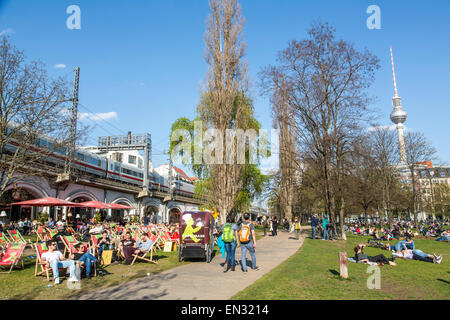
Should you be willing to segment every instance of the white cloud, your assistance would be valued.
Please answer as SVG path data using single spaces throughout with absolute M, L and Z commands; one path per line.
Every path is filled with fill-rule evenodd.
M 388 125 L 376 126 L 372 126 L 368 128 L 367 129 L 368 132 L 372 132 L 378 129 L 381 129 L 396 130 L 396 125 L 394 124 L 392 125 Z
M 66 68 L 66 65 L 64 64 L 56 64 L 55 63 L 54 68 Z
M 5 36 L 9 34 L 14 34 L 15 32 L 16 31 L 11 28 L 7 28 L 7 29 L 0 31 L 0 36 Z
M 93 121 L 106 120 L 113 119 L 117 119 L 118 117 L 117 113 L 115 112 L 108 112 L 104 113 L 79 113 L 79 120 Z

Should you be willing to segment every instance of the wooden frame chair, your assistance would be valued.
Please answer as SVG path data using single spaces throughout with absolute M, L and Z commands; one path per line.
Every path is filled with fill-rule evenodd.
M 6 248 L 6 247 L 11 241 L 8 237 L 6 233 L 4 232 L 0 232 L 0 246 Z
M 149 262 L 156 264 L 158 264 L 159 263 L 153 260 L 153 255 L 154 247 L 156 242 L 153 241 L 152 246 L 142 255 L 137 254 L 133 254 L 134 258 L 131 264 L 129 265 L 133 265 L 137 259 L 143 260 Z M 147 256 L 150 255 L 150 257 Z
M 12 241 L 10 242 L 13 242 L 22 243 L 26 245 L 30 245 L 32 248 L 32 245 L 30 240 L 26 241 L 18 230 L 8 230 L 8 234 Z
M 20 263 L 21 261 L 22 265 L 22 270 L 24 267 L 24 262 L 22 257 L 26 244 L 24 243 L 9 243 L 7 246 L 5 253 L 1 258 L 0 261 L 0 267 L 10 267 L 8 272 L 0 272 L 1 273 L 11 273 L 12 269 Z
M 74 246 L 80 242 L 73 236 L 62 236 L 61 239 L 65 246 L 64 255 L 65 256 L 67 252 L 70 254 L 74 253 L 75 251 L 75 250 Z

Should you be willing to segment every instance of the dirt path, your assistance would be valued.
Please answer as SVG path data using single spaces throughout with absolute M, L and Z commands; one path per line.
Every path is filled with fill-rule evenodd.
M 160 273 L 128 282 L 122 285 L 83 295 L 78 299 L 135 300 L 143 299 L 160 300 L 226 300 L 255 282 L 258 279 L 291 256 L 302 246 L 305 235 L 301 236 L 299 240 L 295 240 L 294 233 L 279 232 L 277 237 L 267 236 L 257 241 L 256 252 L 256 259 L 259 270 L 255 271 L 250 268 L 250 254 L 247 252 L 247 259 L 248 273 L 242 272 L 240 266 L 236 266 L 236 271 L 224 273 L 222 266 L 225 260 L 219 251 L 210 263 L 202 262 L 195 262 Z M 236 260 L 241 261 L 241 251 L 239 247 L 236 251 Z

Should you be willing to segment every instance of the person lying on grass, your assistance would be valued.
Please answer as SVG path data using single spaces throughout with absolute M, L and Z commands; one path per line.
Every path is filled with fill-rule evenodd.
M 441 241 L 450 242 L 450 229 L 447 230 L 443 232 L 442 231 L 441 237 L 436 240 L 437 241 Z
M 400 258 L 413 260 L 417 260 L 427 262 L 440 264 L 441 263 L 443 258 L 439 255 L 433 254 L 434 255 L 427 254 L 420 250 L 416 249 L 412 250 L 411 249 L 407 249 L 396 253 L 393 253 L 393 256 Z
M 376 256 L 369 256 L 363 252 L 365 245 L 366 244 L 359 244 L 354 248 L 355 256 L 355 260 L 358 262 L 374 262 L 380 265 L 388 264 L 392 266 L 396 266 L 396 263 L 394 262 L 395 258 L 388 259 L 388 258 L 381 254 Z

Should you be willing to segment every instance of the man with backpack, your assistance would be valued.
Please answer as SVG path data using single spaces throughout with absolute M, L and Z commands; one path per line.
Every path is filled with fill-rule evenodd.
M 247 271 L 247 264 L 246 259 L 247 249 L 250 253 L 252 262 L 252 270 L 259 270 L 256 265 L 256 261 L 255 250 L 256 246 L 255 229 L 253 225 L 250 220 L 250 216 L 247 212 L 244 216 L 244 220 L 240 226 L 238 230 L 238 238 L 241 245 L 241 260 L 243 272 L 246 273 Z
M 227 216 L 227 223 L 224 225 L 222 233 L 222 241 L 224 242 L 226 254 L 226 258 L 224 266 L 224 272 L 227 272 L 231 267 L 231 271 L 235 271 L 235 260 L 236 240 L 238 237 L 238 231 L 237 233 L 238 227 L 234 222 L 231 216 Z

